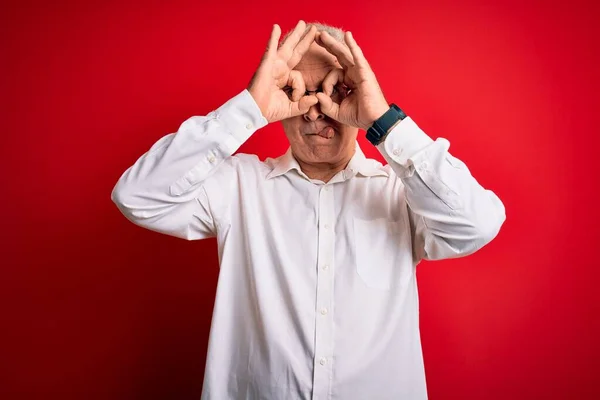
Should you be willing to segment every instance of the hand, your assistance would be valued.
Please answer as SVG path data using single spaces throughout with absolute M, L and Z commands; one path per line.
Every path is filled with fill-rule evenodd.
M 382 92 L 374 74 L 363 54 L 350 32 L 345 32 L 345 41 L 348 47 L 334 38 L 326 32 L 321 32 L 316 39 L 317 43 L 336 56 L 343 69 L 338 68 L 334 69 L 327 75 L 322 84 L 323 92 L 315 94 L 319 101 L 321 110 L 324 114 L 341 123 L 366 130 L 390 108 Z M 339 104 L 333 101 L 331 97 L 334 90 L 337 85 L 343 85 L 349 93 Z
M 304 35 L 306 25 L 304 21 L 300 21 L 292 32 L 278 49 L 278 43 L 281 33 L 280 27 L 276 24 L 274 25 L 268 45 L 260 64 L 249 85 L 248 90 L 259 107 L 263 116 L 270 122 L 274 122 L 303 114 L 319 101 L 314 95 L 304 96 L 306 89 L 305 84 L 300 72 L 293 70 L 314 41 L 317 30 L 313 25 Z M 292 88 L 291 100 L 283 89 L 283 88 L 287 86 Z

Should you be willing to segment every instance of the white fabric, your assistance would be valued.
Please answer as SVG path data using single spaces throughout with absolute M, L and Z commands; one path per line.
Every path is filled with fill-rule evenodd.
M 339 399 L 344 400 L 427 399 L 419 329 L 416 265 L 423 258 L 432 260 L 469 255 L 494 239 L 505 218 L 504 206 L 495 194 L 479 185 L 462 162 L 448 154 L 449 142 L 441 138 L 433 141 L 409 117 L 399 123 L 378 148 L 390 165 L 366 158 L 358 146 L 349 165 L 326 184 L 304 176 L 290 151 L 281 157 L 261 162 L 255 155 L 232 155 L 253 132 L 267 124 L 249 93 L 245 90 L 212 113 L 186 120 L 177 132 L 163 137 L 120 177 L 111 197 L 128 219 L 145 228 L 186 239 L 217 238 L 220 270 L 203 387 L 202 399 Z M 200 256 L 194 263 L 203 264 Z

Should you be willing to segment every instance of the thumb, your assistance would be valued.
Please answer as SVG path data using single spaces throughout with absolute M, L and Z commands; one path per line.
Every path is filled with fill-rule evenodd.
M 313 95 L 303 96 L 297 103 L 295 102 L 292 103 L 293 106 L 292 111 L 292 116 L 302 115 L 308 112 L 310 108 L 318 103 L 318 99 Z
M 316 95 L 320 104 L 320 108 L 323 113 L 329 117 L 337 121 L 339 112 L 339 105 L 332 100 L 331 97 L 319 91 Z

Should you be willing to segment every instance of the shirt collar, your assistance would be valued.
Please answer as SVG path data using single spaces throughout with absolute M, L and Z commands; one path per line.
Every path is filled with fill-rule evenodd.
M 359 146 L 358 142 L 356 142 L 355 153 L 348 164 L 346 168 L 342 171 L 344 180 L 350 179 L 358 174 L 368 177 L 377 176 L 383 176 L 388 177 L 389 175 L 380 162 L 372 159 L 367 159 Z M 300 166 L 292 153 L 291 147 L 289 147 L 285 154 L 271 161 L 273 168 L 266 178 L 269 179 L 288 173 L 292 170 L 296 170 L 303 177 L 310 180 L 302 171 Z

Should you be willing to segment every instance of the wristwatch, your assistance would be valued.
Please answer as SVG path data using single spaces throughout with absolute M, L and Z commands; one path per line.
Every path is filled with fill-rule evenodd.
M 380 118 L 376 120 L 373 124 L 367 131 L 366 138 L 375 146 L 376 146 L 383 142 L 390 129 L 400 121 L 406 118 L 406 113 L 396 105 L 392 103 L 389 110 L 384 113 Z

